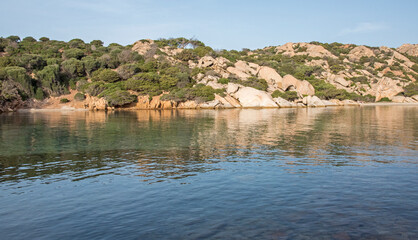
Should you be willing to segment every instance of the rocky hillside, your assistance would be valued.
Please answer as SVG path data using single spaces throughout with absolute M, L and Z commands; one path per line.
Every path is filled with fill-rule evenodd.
M 357 104 L 363 102 L 385 101 L 418 103 L 418 44 L 404 44 L 398 48 L 358 46 L 350 44 L 312 42 L 308 43 L 288 43 L 281 46 L 273 46 L 255 50 L 245 49 L 241 51 L 214 50 L 198 40 L 181 38 L 152 40 L 141 40 L 129 46 L 114 44 L 104 47 L 102 42 L 97 40 L 87 43 L 79 39 L 74 39 L 68 42 L 56 41 L 43 38 L 38 40 L 28 37 L 21 40 L 16 35 L 0 39 L 0 111 L 12 111 L 21 107 L 55 108 L 67 107 L 97 109 L 119 108 L 138 109 L 268 107 L 329 106 Z

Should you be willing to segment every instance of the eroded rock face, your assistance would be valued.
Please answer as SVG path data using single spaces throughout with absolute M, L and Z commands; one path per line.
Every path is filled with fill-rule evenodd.
M 344 77 L 345 76 L 340 75 L 336 75 L 333 74 L 329 75 L 328 80 L 329 82 L 338 84 L 339 85 L 343 87 L 349 87 L 351 82 L 347 81 Z
M 259 65 L 253 63 L 249 63 L 244 61 L 239 60 L 241 61 L 237 61 L 234 65 L 234 67 L 229 67 L 228 66 L 227 71 L 235 75 L 241 79 L 242 80 L 247 80 L 249 77 L 254 76 L 256 75 L 260 67 Z
M 283 78 L 282 89 L 286 91 L 293 87 L 298 93 L 300 96 L 307 95 L 314 95 L 315 93 L 315 91 L 313 87 L 309 82 L 305 80 L 301 81 L 290 75 L 285 75 Z
M 224 108 L 234 108 L 234 106 L 230 103 L 223 97 L 217 94 L 215 94 L 215 101 L 216 99 L 219 103 L 220 101 L 221 106 Z
M 374 52 L 370 49 L 364 46 L 357 46 L 349 52 L 348 57 L 350 61 L 356 62 L 360 60 L 362 56 L 363 57 L 375 57 L 375 56 Z
M 232 94 L 236 92 L 237 92 L 240 87 L 244 87 L 243 86 L 238 84 L 232 83 L 228 83 L 226 90 L 228 94 Z
M 297 104 L 286 100 L 280 97 L 276 97 L 278 98 L 273 98 L 273 99 L 277 105 L 281 108 L 288 108 L 297 107 Z
M 147 96 L 138 96 L 138 100 L 136 104 L 131 108 L 136 109 L 171 109 L 176 107 L 176 103 L 172 101 L 163 101 L 159 98 L 161 98 L 161 96 L 153 96 L 150 101 L 149 96 L 145 95 Z
M 232 106 L 237 108 L 242 107 L 240 102 L 236 99 L 229 95 L 228 95 L 224 97 L 225 100 L 232 105 Z
M 85 100 L 84 101 L 84 106 L 90 110 L 106 110 L 108 109 L 108 105 L 106 100 L 103 98 L 99 98 L 87 95 Z
M 194 109 L 198 107 L 198 105 L 195 101 L 187 100 L 189 101 L 179 103 L 177 107 L 177 108 L 182 109 Z
M 399 103 L 403 103 L 405 101 L 406 97 L 402 96 L 393 96 L 391 99 L 392 102 Z
M 273 68 L 272 68 L 264 66 L 261 66 L 258 72 L 258 77 L 265 80 L 268 84 L 268 91 L 271 92 L 283 87 L 282 84 L 283 79 L 282 78 Z
M 271 96 L 271 95 L 263 91 L 258 90 L 250 87 L 241 87 L 243 88 L 239 88 L 237 92 L 233 93 L 232 96 L 237 99 L 240 103 L 242 107 L 278 107 L 278 106 L 274 101 Z
M 418 95 L 416 95 L 411 97 L 399 96 L 395 96 L 391 98 L 391 101 L 397 103 L 418 103 Z
M 296 55 L 307 55 L 311 57 L 319 57 L 323 58 L 324 57 L 335 58 L 337 57 L 323 47 L 322 46 L 308 43 L 292 43 L 290 42 L 276 48 L 276 53 L 280 53 L 284 55 L 292 57 Z
M 216 108 L 222 105 L 222 104 L 219 100 L 215 99 L 215 100 L 207 102 L 202 103 L 197 106 L 200 108 L 206 108 L 211 109 Z
M 411 67 L 415 64 L 406 57 L 399 53 L 395 51 L 393 51 L 392 62 L 394 58 L 398 59 L 404 62 L 402 63 L 409 67 Z M 391 63 L 390 65 L 392 65 Z
M 416 56 L 417 58 L 418 54 L 418 44 L 404 44 L 397 48 L 397 49 L 400 53 L 409 54 L 407 55 Z
M 376 101 L 378 101 L 382 98 L 386 97 L 391 98 L 401 92 L 403 92 L 403 88 L 399 86 L 398 87 L 399 81 L 386 77 L 381 78 L 377 83 L 373 84 L 371 84 L 371 89 L 366 93 L 371 95 L 376 96 Z

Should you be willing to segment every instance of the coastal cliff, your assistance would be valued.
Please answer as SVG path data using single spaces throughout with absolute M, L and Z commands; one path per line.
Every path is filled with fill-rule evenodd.
M 181 38 L 152 40 L 148 39 L 137 41 L 133 45 L 123 46 L 113 43 L 106 47 L 98 40 L 87 43 L 79 39 L 74 39 L 68 42 L 57 41 L 44 38 L 38 40 L 28 37 L 21 40 L 16 35 L 0 39 L 0 112 L 11 111 L 21 108 L 57 108 L 103 110 L 120 108 L 127 109 L 241 108 L 262 107 L 268 108 L 289 107 L 315 107 L 357 105 L 362 102 L 376 102 L 381 101 L 401 103 L 418 103 L 418 44 L 405 44 L 397 48 L 360 46 L 350 44 L 313 42 L 309 43 L 289 43 L 279 46 L 272 46 L 254 50 L 246 49 L 241 51 L 214 50 L 198 40 Z

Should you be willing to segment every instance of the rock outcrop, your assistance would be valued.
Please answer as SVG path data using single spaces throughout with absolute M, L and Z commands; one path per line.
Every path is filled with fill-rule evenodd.
M 282 84 L 282 89 L 286 91 L 289 90 L 293 90 L 297 91 L 300 96 L 307 95 L 313 95 L 315 94 L 315 90 L 313 86 L 307 81 L 305 80 L 301 81 L 290 75 L 286 75 L 283 77 Z
M 319 57 L 321 58 L 326 57 L 333 58 L 337 58 L 337 57 L 323 47 L 322 46 L 308 43 L 292 43 L 290 42 L 276 48 L 276 54 L 280 53 L 284 55 L 292 57 L 296 55 L 307 55 L 311 57 Z
M 155 96 L 150 99 L 149 96 L 138 96 L 137 103 L 133 106 L 132 106 L 128 108 L 137 109 L 171 109 L 176 107 L 176 103 L 173 101 L 166 101 L 159 99 L 162 97 L 160 96 Z
M 273 98 L 273 99 L 277 105 L 281 108 L 291 108 L 299 106 L 296 103 L 288 101 L 280 97 L 276 97 L 278 98 Z
M 371 89 L 366 93 L 376 96 L 376 102 L 385 97 L 390 98 L 391 98 L 401 92 L 403 92 L 403 88 L 399 86 L 398 87 L 399 81 L 397 81 L 387 77 L 382 77 L 384 78 L 380 79 L 377 83 L 371 84 Z
M 326 105 L 316 96 L 308 96 L 303 98 L 303 102 L 306 106 L 311 107 L 325 107 Z
M 144 55 L 152 48 L 152 44 L 154 44 L 154 41 L 150 39 L 142 39 L 144 40 L 140 40 L 136 42 L 135 42 L 132 48 L 133 51 L 137 52 L 142 55 Z
M 106 110 L 108 109 L 108 105 L 106 100 L 105 99 L 92 96 L 87 95 L 85 101 L 84 99 L 84 104 L 85 108 L 89 109 L 90 110 Z
M 239 101 L 242 107 L 278 107 L 278 106 L 272 98 L 271 95 L 263 91 L 259 90 L 249 87 L 240 87 L 236 92 L 232 93 L 232 96 Z
M 401 53 L 408 54 L 408 55 L 418 57 L 418 44 L 403 44 L 403 45 L 396 49 Z
M 260 66 L 256 64 L 243 61 L 237 61 L 234 65 L 234 67 L 228 67 L 227 70 L 229 72 L 232 74 L 236 75 L 238 77 L 242 80 L 247 80 L 249 77 L 254 76 L 256 75 L 258 71 Z
M 346 88 L 350 86 L 350 82 L 345 79 L 344 76 L 340 75 L 338 75 L 330 74 L 327 79 L 327 81 L 334 84 L 337 88 Z
M 283 88 L 283 80 L 281 76 L 272 68 L 264 66 L 263 66 L 259 68 L 258 74 L 257 74 L 259 78 L 266 80 L 266 81 L 268 84 L 268 91 L 271 92 L 272 92 L 278 89 L 279 88 Z
M 375 56 L 374 52 L 370 49 L 364 46 L 357 46 L 350 51 L 348 55 L 347 55 L 350 61 L 354 62 L 358 62 L 361 58 L 362 57 L 373 57 Z

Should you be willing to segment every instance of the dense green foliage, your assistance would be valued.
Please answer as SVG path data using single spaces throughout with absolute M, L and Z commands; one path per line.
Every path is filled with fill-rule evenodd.
M 403 95 L 407 97 L 412 97 L 410 96 L 418 95 L 418 83 L 416 82 L 412 82 L 414 83 L 411 83 L 404 88 L 404 90 Z
M 293 101 L 299 98 L 297 92 L 293 91 L 290 91 L 282 92 L 278 90 L 276 90 L 270 95 L 274 98 L 280 97 L 284 99 L 289 101 Z
M 391 102 L 391 100 L 387 97 L 383 97 L 385 98 L 381 98 L 378 102 Z
M 222 95 L 224 94 L 224 90 L 222 89 L 213 89 L 212 87 L 203 85 L 204 84 L 197 84 L 196 86 L 192 88 L 188 88 L 176 89 L 172 91 L 168 94 L 163 95 L 161 99 L 164 100 L 182 101 L 191 100 L 195 100 L 199 102 L 211 101 L 215 99 L 215 93 Z
M 350 93 L 343 89 L 338 89 L 334 86 L 331 84 L 319 79 L 308 79 L 308 81 L 312 84 L 315 89 L 315 95 L 322 99 L 327 99 L 325 100 L 334 99 L 343 100 L 348 99 L 358 101 L 373 102 L 375 101 L 375 97 L 370 95 L 363 96 L 355 93 Z

